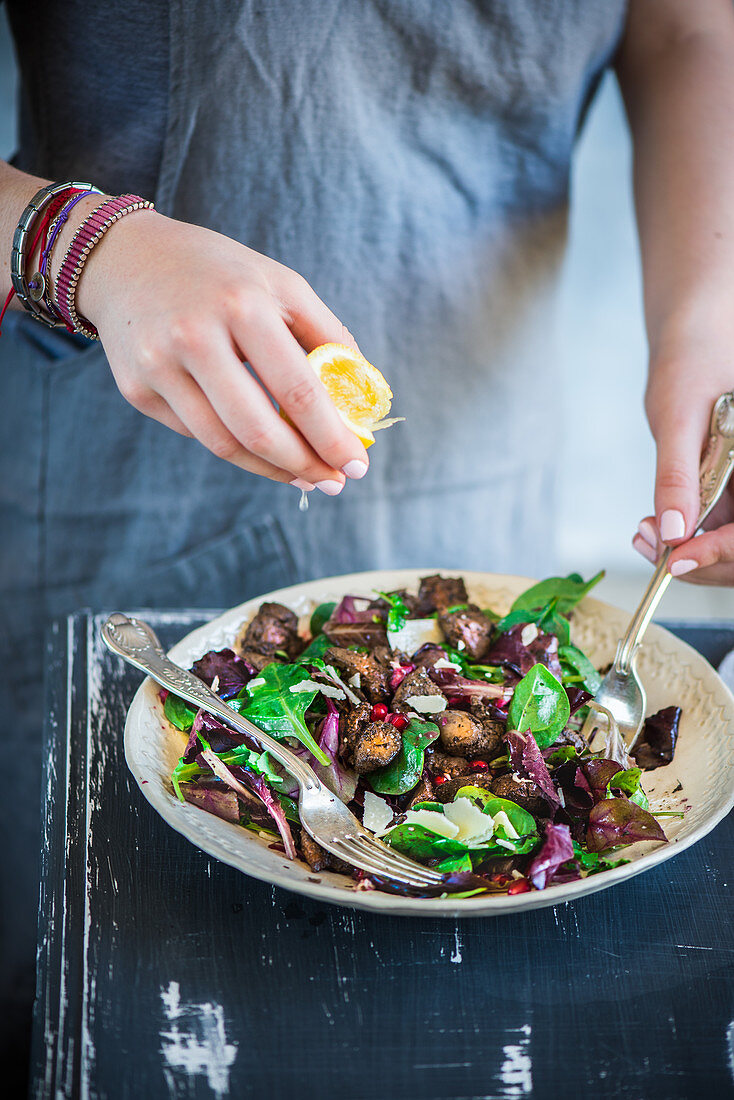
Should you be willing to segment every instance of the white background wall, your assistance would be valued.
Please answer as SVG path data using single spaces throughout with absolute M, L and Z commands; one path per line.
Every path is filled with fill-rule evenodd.
M 646 363 L 639 266 L 631 197 L 630 142 L 616 81 L 609 75 L 602 85 L 578 148 L 573 171 L 571 238 L 561 297 L 561 335 L 564 367 L 565 413 L 559 553 L 564 570 L 589 574 L 605 566 L 609 574 L 599 595 L 623 606 L 634 607 L 652 570 L 631 548 L 631 539 L 640 519 L 651 510 L 654 462 L 654 450 L 643 415 L 642 400 Z M 662 606 L 663 616 L 734 618 L 734 590 L 705 589 L 674 580 Z M 10 156 L 15 144 L 15 71 L 4 9 L 0 6 L 0 157 Z

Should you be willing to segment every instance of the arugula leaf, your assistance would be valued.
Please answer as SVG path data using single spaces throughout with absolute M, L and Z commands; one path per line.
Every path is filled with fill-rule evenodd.
M 609 781 L 607 785 L 607 798 L 614 798 L 613 790 L 621 790 L 627 797 L 645 810 L 649 809 L 649 803 L 644 790 L 641 785 L 641 770 L 638 766 L 618 771 Z
M 576 646 L 570 643 L 560 646 L 559 655 L 560 661 L 571 669 L 580 677 L 580 681 L 588 692 L 595 696 L 603 679 L 587 656 Z M 568 682 L 569 678 L 564 669 L 564 681 Z
M 512 606 L 512 610 L 532 610 L 545 607 L 552 598 L 557 600 L 556 610 L 562 615 L 568 614 L 579 602 L 605 575 L 603 570 L 586 583 L 578 574 L 573 573 L 566 577 L 550 577 L 529 588 L 516 599 Z
M 331 616 L 336 607 L 336 602 L 329 602 L 318 605 L 311 614 L 309 627 L 311 635 L 315 638 L 322 633 L 324 625 Z
M 182 732 L 188 732 L 192 727 L 196 714 L 196 708 L 193 708 L 179 697 L 169 692 L 164 703 L 164 713 L 169 722 Z
M 310 679 L 308 673 L 302 664 L 282 664 L 274 663 L 265 667 L 256 678 L 250 682 L 237 698 L 237 709 L 259 728 L 277 738 L 295 737 L 324 765 L 330 765 L 330 759 L 319 747 L 306 725 L 305 715 L 318 693 L 316 689 L 291 693 L 290 688 Z
M 521 732 L 532 731 L 539 748 L 546 748 L 553 744 L 565 727 L 570 715 L 570 703 L 565 689 L 543 664 L 536 664 L 518 684 L 515 689 L 508 712 L 508 727 Z
M 367 779 L 374 791 L 378 793 L 394 795 L 408 793 L 419 781 L 423 772 L 425 748 L 439 737 L 439 728 L 435 723 L 413 719 L 402 732 L 402 749 L 390 764 L 368 775 Z
M 615 860 L 607 860 L 597 852 L 593 852 L 587 851 L 574 841 L 573 844 L 574 858 L 583 870 L 588 874 L 593 874 L 601 872 L 629 862 L 629 861 L 623 858 Z
M 381 597 L 387 601 L 390 606 L 386 624 L 388 632 L 398 631 L 402 629 L 409 616 L 410 612 L 402 597 L 399 593 L 393 593 L 377 592 Z

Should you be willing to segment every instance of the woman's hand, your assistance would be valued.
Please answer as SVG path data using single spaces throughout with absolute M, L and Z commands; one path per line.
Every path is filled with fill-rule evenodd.
M 692 539 L 699 512 L 699 470 L 702 451 L 707 439 L 713 405 L 721 394 L 734 388 L 734 322 L 730 337 L 725 334 L 676 342 L 652 365 L 646 398 L 646 412 L 657 447 L 657 465 L 655 489 L 655 515 L 644 517 L 632 542 L 636 550 L 654 564 L 666 545 L 674 548 L 669 561 L 670 574 L 694 583 L 724 585 L 734 585 L 734 487 L 731 483 L 704 525 L 704 533 Z
M 92 252 L 77 291 L 77 309 L 97 327 L 120 392 L 137 409 L 182 434 L 195 437 L 214 454 L 250 472 L 335 495 L 344 487 L 345 477 L 360 478 L 368 471 L 365 447 L 343 423 L 319 379 L 306 362 L 305 351 L 331 340 L 356 346 L 350 334 L 300 275 L 228 238 L 207 229 L 171 220 L 153 211 L 138 211 L 119 221 Z M 287 413 L 294 427 L 280 417 L 270 398 Z

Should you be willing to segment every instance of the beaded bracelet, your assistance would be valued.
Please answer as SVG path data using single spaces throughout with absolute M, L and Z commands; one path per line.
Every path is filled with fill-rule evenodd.
M 28 248 L 34 230 L 43 211 L 60 195 L 81 191 L 88 193 L 102 193 L 90 183 L 80 182 L 64 182 L 46 186 L 38 191 L 22 213 L 13 237 L 10 268 L 12 292 L 16 294 L 21 305 L 37 320 L 51 327 L 57 327 L 59 321 L 45 314 L 38 303 L 32 296 L 28 284 L 26 270 L 29 257 Z M 32 254 L 38 241 L 38 235 L 33 242 Z
M 99 339 L 97 329 L 85 318 L 80 318 L 76 311 L 75 300 L 77 286 L 89 254 L 115 222 L 126 215 L 140 209 L 154 209 L 154 203 L 134 195 L 123 195 L 105 201 L 87 217 L 77 231 L 68 248 L 60 269 L 55 288 L 56 305 L 69 330 L 80 333 L 91 339 Z

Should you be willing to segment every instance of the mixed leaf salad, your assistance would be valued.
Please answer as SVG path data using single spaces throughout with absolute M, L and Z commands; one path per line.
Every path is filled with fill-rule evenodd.
M 230 648 L 206 653 L 191 669 L 227 703 L 276 739 L 285 739 L 359 818 L 389 846 L 444 873 L 442 886 L 418 892 L 359 872 L 322 849 L 299 825 L 296 783 L 258 744 L 170 694 L 163 694 L 165 715 L 189 739 L 171 778 L 177 797 L 258 834 L 291 859 L 303 858 L 314 872 L 334 869 L 352 877 L 357 888 L 435 894 L 521 893 L 585 877 L 623 862 L 616 852 L 635 841 L 666 841 L 657 813 L 651 812 L 643 783 L 643 772 L 672 761 L 681 713 L 674 705 L 648 718 L 629 759 L 623 746 L 609 735 L 604 748 L 593 751 L 579 734 L 601 674 L 571 639 L 571 619 L 576 605 L 603 575 L 586 582 L 574 575 L 546 579 L 521 594 L 504 617 L 471 602 L 462 577 L 423 577 L 418 592 L 386 592 L 319 605 L 312 613 L 307 633 L 300 633 L 296 613 L 280 604 L 264 603 Z

